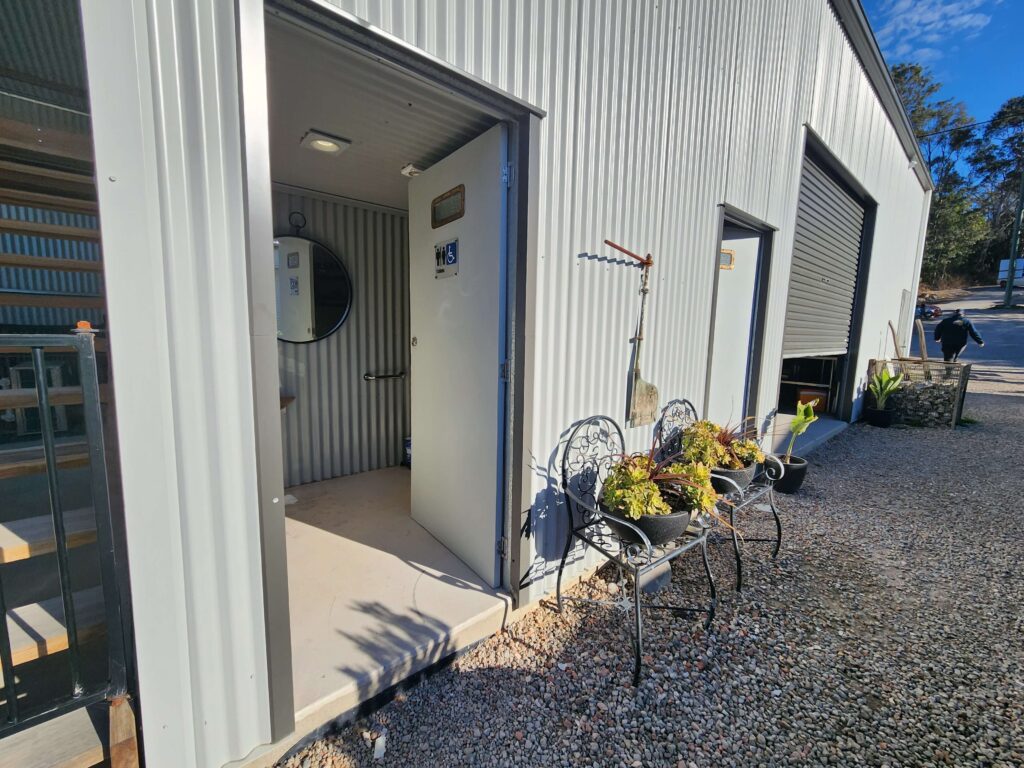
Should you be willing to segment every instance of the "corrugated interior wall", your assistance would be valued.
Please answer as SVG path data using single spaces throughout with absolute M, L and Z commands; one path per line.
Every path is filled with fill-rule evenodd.
M 827 0 L 730 0 L 684 3 L 579 0 L 554 3 L 445 0 L 335 0 L 340 7 L 430 53 L 548 111 L 540 126 L 537 276 L 533 444 L 530 448 L 535 494 L 527 533 L 535 556 L 521 583 L 523 600 L 537 599 L 552 588 L 567 524 L 557 489 L 559 446 L 572 422 L 598 412 L 624 419 L 630 344 L 638 309 L 639 271 L 624 263 L 593 258 L 612 255 L 601 243 L 606 237 L 655 256 L 642 367 L 645 376 L 658 385 L 663 399 L 686 396 L 701 404 L 705 378 L 713 275 L 718 239 L 718 207 L 723 201 L 777 227 L 759 404 L 763 415 L 777 402 L 782 336 L 797 197 L 806 131 L 808 125 L 879 203 L 858 369 L 883 349 L 886 322 L 899 312 L 901 291 L 915 284 L 921 220 L 927 199 L 894 130 Z M 649 443 L 650 429 L 627 430 L 629 444 L 636 449 Z
M 296 397 L 282 415 L 285 485 L 289 486 L 396 465 L 400 462 L 403 438 L 409 434 L 409 379 L 364 381 L 363 373 L 392 373 L 409 370 L 409 302 L 407 220 L 405 212 L 278 189 L 273 194 L 274 235 L 290 234 L 289 212 L 300 211 L 308 221 L 301 235 L 323 243 L 340 258 L 349 272 L 354 286 L 351 312 L 340 329 L 323 340 L 302 344 L 278 342 L 282 393 Z

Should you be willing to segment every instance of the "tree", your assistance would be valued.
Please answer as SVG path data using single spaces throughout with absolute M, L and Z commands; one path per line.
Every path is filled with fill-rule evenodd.
M 966 183 L 960 172 L 964 161 L 974 149 L 977 141 L 977 132 L 971 126 L 975 122 L 963 102 L 937 98 L 943 84 L 936 81 L 929 70 L 917 64 L 897 64 L 892 69 L 893 80 L 906 108 L 926 161 L 937 186 Z
M 930 212 L 922 266 L 922 281 L 931 284 L 941 283 L 951 277 L 975 272 L 980 245 L 988 238 L 988 220 L 980 207 L 973 179 L 968 176 L 972 166 L 967 162 L 979 152 L 979 137 L 972 118 L 962 102 L 938 97 L 942 86 L 934 78 L 929 70 L 917 64 L 897 64 L 890 70 L 894 82 L 910 118 L 935 184 Z
M 973 150 L 970 160 L 976 178 L 980 204 L 985 213 L 990 232 L 980 250 L 979 263 L 990 276 L 994 273 L 1000 259 L 1009 258 L 1011 234 L 1020 187 L 1020 174 L 1024 172 L 1024 95 L 1008 99 L 984 128 L 981 139 Z

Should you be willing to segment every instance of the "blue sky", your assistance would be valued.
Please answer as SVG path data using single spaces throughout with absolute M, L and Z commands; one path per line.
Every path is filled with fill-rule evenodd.
M 861 0 L 888 64 L 914 62 L 930 67 L 936 79 L 944 84 L 943 96 L 965 102 L 971 115 L 978 120 L 987 120 L 1007 98 L 1024 94 L 1024 50 L 1021 46 L 1021 31 L 1024 27 L 1024 0 Z

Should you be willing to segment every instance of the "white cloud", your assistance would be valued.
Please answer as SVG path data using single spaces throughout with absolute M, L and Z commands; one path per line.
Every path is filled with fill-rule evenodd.
M 879 43 L 892 62 L 909 61 L 924 63 L 933 63 L 942 57 L 941 45 L 948 40 L 968 39 L 977 35 L 990 23 L 992 17 L 985 11 L 1002 0 L 882 0 L 879 7 L 880 25 L 876 32 Z

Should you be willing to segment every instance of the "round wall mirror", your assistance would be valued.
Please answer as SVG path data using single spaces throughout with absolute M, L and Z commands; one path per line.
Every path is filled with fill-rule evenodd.
M 352 283 L 346 267 L 335 254 L 320 243 L 302 237 L 286 236 L 274 239 L 274 257 L 276 284 L 278 339 L 295 343 L 304 343 L 321 339 L 335 332 L 347 318 L 352 302 Z

